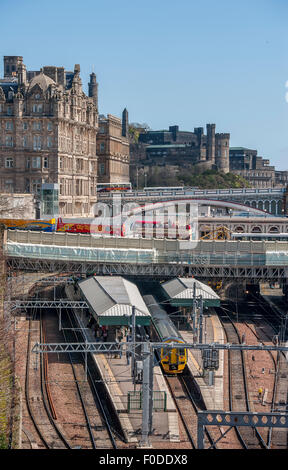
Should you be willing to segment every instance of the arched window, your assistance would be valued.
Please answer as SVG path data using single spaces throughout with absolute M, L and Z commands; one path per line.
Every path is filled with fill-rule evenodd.
M 271 233 L 279 233 L 279 228 L 277 226 L 273 226 L 269 228 L 268 232 Z
M 276 202 L 274 199 L 271 203 L 271 213 L 276 214 Z
M 282 202 L 280 199 L 277 203 L 277 214 L 281 215 L 282 213 Z
M 251 231 L 253 233 L 260 233 L 262 232 L 262 228 L 258 226 L 254 226 Z

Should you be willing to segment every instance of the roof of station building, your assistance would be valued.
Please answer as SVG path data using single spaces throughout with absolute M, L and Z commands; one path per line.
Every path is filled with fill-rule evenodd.
M 110 317 L 109 323 L 117 325 L 121 317 L 125 317 L 130 318 L 132 314 L 132 306 L 135 307 L 136 324 L 139 317 L 146 317 L 150 322 L 150 313 L 136 285 L 129 281 L 119 276 L 95 276 L 79 282 L 79 287 L 82 294 L 93 313 L 99 318 Z
M 164 292 L 169 299 L 173 302 L 178 301 L 182 304 L 182 301 L 188 302 L 188 304 L 193 302 L 194 294 L 194 284 L 195 286 L 195 292 L 197 299 L 201 296 L 204 301 L 207 305 L 214 306 L 219 305 L 220 298 L 214 291 L 211 287 L 199 281 L 194 278 L 175 278 L 162 284 L 161 285 Z

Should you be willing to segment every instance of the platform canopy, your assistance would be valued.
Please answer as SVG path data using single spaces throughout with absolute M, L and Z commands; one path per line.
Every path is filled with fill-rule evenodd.
M 200 299 L 200 295 L 202 297 L 205 307 L 215 307 L 220 305 L 220 297 L 215 293 L 211 287 L 199 281 L 194 278 L 175 278 L 160 285 L 164 292 L 166 298 L 169 299 L 171 306 L 192 306 L 194 298 L 194 284 L 195 286 L 195 294 L 197 299 Z
M 78 283 L 82 298 L 86 301 L 89 306 L 91 313 L 100 325 L 123 325 L 130 326 L 132 319 L 132 306 L 135 306 L 135 311 L 136 325 L 142 325 L 147 326 L 150 324 L 151 318 L 149 311 L 136 285 L 120 276 L 95 276 Z

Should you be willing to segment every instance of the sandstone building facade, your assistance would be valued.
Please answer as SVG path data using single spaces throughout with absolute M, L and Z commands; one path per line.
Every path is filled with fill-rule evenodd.
M 4 77 L 0 81 L 0 192 L 20 192 L 40 194 L 42 183 L 57 183 L 59 187 L 59 213 L 63 216 L 91 216 L 93 206 L 97 200 L 97 181 L 99 166 L 103 164 L 102 154 L 99 163 L 97 153 L 97 143 L 99 127 L 98 96 L 98 86 L 95 73 L 91 73 L 88 88 L 88 96 L 84 93 L 80 76 L 80 66 L 76 64 L 73 71 L 67 71 L 62 67 L 46 66 L 38 71 L 26 71 L 22 56 L 4 56 Z M 121 135 L 117 136 L 120 142 L 117 148 L 110 143 L 115 141 L 113 124 L 107 128 L 106 139 L 108 143 L 104 156 L 104 162 L 107 167 L 107 182 L 118 177 L 127 179 L 127 160 L 129 166 L 129 144 L 127 151 L 126 139 L 124 135 L 125 156 L 121 147 Z M 119 164 L 114 172 L 114 165 L 107 165 L 105 159 L 110 160 L 116 159 Z M 116 120 L 118 128 L 122 129 L 118 119 L 111 116 L 110 121 Z
M 129 182 L 129 150 L 128 127 L 128 113 L 125 107 L 122 116 L 122 120 L 112 115 L 108 114 L 107 117 L 100 115 L 99 118 L 99 126 L 97 138 L 98 172 L 98 183 L 125 183 Z

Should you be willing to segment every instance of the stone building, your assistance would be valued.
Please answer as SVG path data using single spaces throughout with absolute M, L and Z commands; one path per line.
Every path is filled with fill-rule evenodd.
M 73 71 L 66 71 L 63 67 L 45 66 L 38 71 L 26 71 L 22 56 L 4 56 L 4 78 L 0 80 L 0 192 L 22 192 L 40 194 L 42 183 L 55 183 L 59 185 L 59 213 L 63 216 L 89 216 L 92 212 L 92 208 L 97 199 L 97 187 L 98 161 L 96 146 L 98 127 L 98 86 L 95 73 L 91 73 L 88 88 L 88 96 L 83 92 L 80 74 L 80 66 L 76 64 Z M 117 159 L 122 150 L 114 143 L 117 139 L 118 126 L 122 130 L 122 123 L 116 118 L 110 118 L 111 123 L 107 128 L 107 151 L 104 156 L 113 161 Z M 129 148 L 125 153 L 125 163 L 121 169 L 121 160 L 119 166 L 111 171 L 111 178 L 122 177 L 122 172 L 127 173 L 127 158 L 129 160 Z
M 138 162 L 147 165 L 179 165 L 182 167 L 193 165 L 199 165 L 204 169 L 209 169 L 213 168 L 225 173 L 229 172 L 229 149 L 230 133 L 215 133 L 216 124 L 206 124 L 207 133 L 205 136 L 203 127 L 195 128 L 193 132 L 180 131 L 178 126 L 170 126 L 168 130 L 153 131 L 149 130 L 139 135 L 138 143 L 131 145 L 130 149 L 131 159 L 134 163 Z
M 275 186 L 275 167 L 270 165 L 269 159 L 263 159 L 262 157 L 257 155 L 257 150 L 250 149 L 242 147 L 231 147 L 229 152 L 230 166 L 230 172 L 243 177 L 250 183 L 253 188 L 271 188 Z
M 107 117 L 100 115 L 99 118 L 99 128 L 97 136 L 98 173 L 98 183 L 125 183 L 129 182 L 129 151 L 128 128 L 128 113 L 125 107 L 122 116 L 122 120 L 112 115 L 108 114 Z

